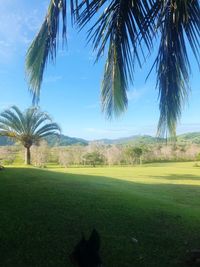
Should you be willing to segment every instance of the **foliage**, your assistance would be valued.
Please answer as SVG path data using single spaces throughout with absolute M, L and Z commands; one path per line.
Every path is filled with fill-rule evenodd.
M 189 143 L 200 144 L 200 133 L 198 132 L 192 132 L 194 133 L 189 133 L 183 134 L 177 137 L 178 142 Z
M 88 39 L 92 44 L 94 49 L 97 53 L 97 61 L 103 54 L 107 55 L 101 92 L 102 108 L 109 118 L 123 112 L 127 107 L 128 102 L 127 95 L 127 91 L 134 78 L 134 67 L 137 62 L 141 67 L 143 62 L 147 59 L 155 47 L 158 39 L 160 43 L 154 64 L 157 75 L 157 87 L 159 92 L 160 106 L 160 117 L 158 127 L 158 133 L 163 135 L 168 130 L 171 135 L 175 135 L 176 125 L 180 117 L 183 105 L 187 97 L 189 89 L 190 63 L 190 59 L 188 52 L 190 48 L 200 66 L 199 38 L 200 36 L 200 9 L 199 0 L 171 0 L 163 1 L 157 0 L 153 1 L 147 0 L 142 1 L 134 0 L 116 0 L 112 1 L 106 0 L 70 0 L 72 21 L 81 29 L 85 27 L 89 22 L 93 23 L 88 33 Z M 59 37 L 59 33 L 60 15 L 62 18 L 62 36 L 65 44 L 66 38 L 66 34 L 67 0 L 51 0 L 48 9 L 47 14 L 39 32 L 32 43 L 27 53 L 26 66 L 28 76 L 34 101 L 38 101 L 45 67 L 48 60 L 55 61 Z
M 9 147 L 10 146 L 6 147 L 0 147 L 0 162 L 4 165 L 9 165 L 13 164 L 16 158 L 16 154 L 14 149 L 12 148 L 14 147 Z
M 141 157 L 143 153 L 143 151 L 142 147 L 137 147 L 129 146 L 125 148 L 125 153 L 128 158 L 129 162 L 133 164 L 134 163 L 141 163 Z
M 106 149 L 105 154 L 105 156 L 107 160 L 108 165 L 120 165 L 123 161 L 123 152 L 121 148 L 122 147 L 116 146 L 110 146 Z
M 200 153 L 198 153 L 196 157 L 196 160 L 199 161 L 200 161 Z
M 96 165 L 100 165 L 104 164 L 105 160 L 104 156 L 100 153 L 96 151 L 88 153 L 87 153 L 83 156 L 83 160 L 84 164 L 88 165 L 92 165 L 94 168 Z
M 38 166 L 44 166 L 50 164 L 59 165 L 64 167 L 81 166 L 85 163 L 86 165 L 85 155 L 89 153 L 100 155 L 102 155 L 103 164 L 111 166 L 114 165 L 124 165 L 155 162 L 170 162 L 193 161 L 197 160 L 200 149 L 200 145 L 196 144 L 181 144 L 167 143 L 143 144 L 139 146 L 133 145 L 129 146 L 119 145 L 106 145 L 97 143 L 93 143 L 87 146 L 78 145 L 70 146 L 52 147 L 47 145 L 46 141 L 42 141 L 39 146 L 33 146 L 31 150 L 32 156 L 32 164 Z M 4 161 L 6 165 L 12 161 L 13 164 L 22 164 L 24 155 L 23 146 L 16 146 L 0 147 L 0 161 Z M 87 162 L 87 164 L 93 164 L 88 162 Z
M 26 163 L 30 165 L 30 149 L 33 144 L 38 144 L 41 139 L 47 136 L 52 135 L 58 134 L 60 130 L 59 125 L 51 121 L 49 115 L 41 111 L 37 108 L 28 108 L 25 112 L 21 112 L 18 107 L 12 106 L 11 108 L 4 111 L 0 114 L 0 135 L 8 137 L 12 139 L 21 143 L 25 147 L 26 151 Z
M 49 160 L 49 151 L 48 146 L 46 142 L 46 141 L 42 140 L 44 141 L 41 141 L 39 146 L 33 146 L 32 149 L 32 164 L 35 166 L 44 168 L 45 167 Z
M 72 150 L 68 150 L 68 151 L 66 150 L 62 151 L 64 150 L 60 150 L 59 153 L 59 165 L 65 167 L 65 168 L 69 166 L 69 165 L 73 165 L 74 161 L 74 159 L 73 155 Z

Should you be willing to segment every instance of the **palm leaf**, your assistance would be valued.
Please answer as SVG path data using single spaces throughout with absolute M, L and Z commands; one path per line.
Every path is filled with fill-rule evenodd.
M 158 127 L 158 134 L 162 135 L 167 131 L 173 135 L 175 134 L 176 126 L 181 114 L 182 109 L 187 97 L 189 89 L 190 63 L 188 52 L 187 44 L 189 44 L 199 65 L 200 65 L 200 13 L 199 0 L 146 0 L 142 1 L 134 0 L 70 0 L 71 5 L 72 21 L 78 25 L 81 30 L 87 24 L 92 21 L 93 25 L 88 32 L 88 42 L 92 42 L 94 50 L 97 54 L 97 60 L 105 53 L 107 53 L 107 57 L 101 91 L 102 109 L 110 119 L 114 115 L 118 115 L 124 111 L 127 107 L 127 91 L 134 78 L 134 67 L 136 62 L 141 66 L 151 52 L 154 45 L 157 36 L 160 41 L 159 51 L 152 69 L 156 65 L 157 79 L 157 86 L 159 91 L 160 109 L 160 117 Z M 59 31 L 59 17 L 62 13 L 63 23 L 63 38 L 66 39 L 66 1 L 51 0 L 48 12 L 40 31 L 36 37 L 28 51 L 26 63 L 30 86 L 35 100 L 39 100 L 39 94 L 44 70 L 49 58 L 53 62 L 56 57 L 56 53 Z M 59 3 L 64 6 L 61 10 Z
M 40 128 L 35 132 L 36 135 L 41 136 L 48 133 L 48 135 L 54 133 L 55 130 L 56 132 L 60 131 L 60 129 L 57 123 L 49 123 L 47 124 L 46 124 Z
M 159 90 L 160 106 L 160 117 L 158 127 L 158 134 L 163 135 L 168 130 L 171 135 L 175 135 L 176 127 L 177 123 L 180 118 L 183 106 L 187 98 L 188 92 L 190 89 L 189 85 L 190 65 L 188 53 L 186 35 L 187 37 L 198 62 L 199 60 L 199 41 L 197 36 L 200 36 L 200 17 L 199 19 L 200 11 L 198 1 L 191 1 L 185 0 L 183 1 L 164 1 L 159 17 L 158 22 L 160 24 L 161 40 L 158 55 L 156 59 L 157 81 L 157 85 Z
M 152 43 L 150 31 L 147 27 L 145 31 L 143 26 L 145 15 L 149 10 L 149 6 L 147 1 L 117 0 L 111 2 L 94 25 L 90 30 L 88 35 L 89 41 L 93 42 L 95 52 L 97 49 L 97 60 L 103 55 L 108 45 L 109 46 L 107 59 L 105 67 L 101 93 L 102 104 L 102 108 L 109 118 L 115 115 L 117 116 L 125 110 L 127 106 L 127 93 L 129 82 L 133 83 L 134 66 L 135 58 L 141 67 L 141 58 L 145 61 L 144 52 L 140 43 L 140 39 L 142 38 L 148 50 L 150 50 Z M 90 10 L 88 14 L 86 7 L 79 16 L 78 21 L 80 27 L 85 25 L 91 18 L 107 1 L 91 1 L 89 8 Z
M 36 37 L 33 41 L 27 53 L 26 60 L 26 68 L 31 92 L 33 95 L 33 102 L 38 102 L 39 98 L 40 90 L 44 72 L 45 67 L 48 61 L 48 60 L 53 61 L 55 60 L 58 43 L 59 25 L 60 19 L 60 15 L 62 15 L 62 33 L 63 41 L 66 42 L 66 0 L 51 0 L 47 14 L 45 19 L 39 32 Z
M 60 134 L 60 128 L 57 124 L 52 122 L 50 116 L 46 113 L 42 112 L 37 108 L 28 108 L 25 112 L 21 112 L 18 107 L 14 106 L 10 109 L 6 110 L 0 114 L 0 135 L 9 137 L 13 139 L 21 141 L 22 144 L 26 146 L 27 142 L 30 146 L 45 136 L 53 134 Z

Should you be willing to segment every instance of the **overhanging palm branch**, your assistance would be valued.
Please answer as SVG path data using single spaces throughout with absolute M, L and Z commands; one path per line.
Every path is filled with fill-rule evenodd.
M 49 58 L 52 62 L 55 60 L 58 43 L 57 35 L 59 34 L 59 30 L 60 14 L 62 14 L 62 32 L 63 42 L 67 41 L 66 40 L 66 0 L 51 0 L 46 17 L 39 32 L 34 40 L 31 45 L 27 53 L 26 65 L 27 69 L 27 74 L 29 78 L 29 82 L 31 87 L 31 91 L 33 94 L 33 101 L 36 102 L 39 100 L 39 94 L 44 71 L 44 70 Z
M 160 108 L 160 118 L 158 126 L 159 134 L 163 134 L 168 129 L 171 135 L 175 133 L 176 125 L 181 113 L 189 88 L 189 83 L 190 67 L 187 44 L 189 43 L 197 60 L 198 64 L 200 60 L 200 44 L 199 40 L 200 34 L 200 9 L 199 0 L 146 0 L 142 1 L 136 0 L 70 0 L 72 19 L 81 29 L 91 21 L 93 24 L 88 34 L 88 40 L 93 43 L 94 49 L 97 53 L 97 60 L 107 51 L 107 56 L 101 93 L 103 111 L 110 117 L 114 115 L 118 115 L 126 109 L 128 101 L 126 93 L 134 77 L 135 58 L 140 66 L 154 45 L 155 35 L 160 39 L 160 44 L 158 54 L 155 61 L 157 76 L 157 85 L 159 90 Z M 29 77 L 29 82 L 35 100 L 39 100 L 39 94 L 45 66 L 47 62 L 48 58 L 54 60 L 56 56 L 57 43 L 59 32 L 59 14 L 61 14 L 63 19 L 63 38 L 65 41 L 66 27 L 66 1 L 62 0 L 52 0 L 45 20 L 39 33 L 36 37 L 28 51 L 26 64 Z
M 128 83 L 133 81 L 134 63 L 136 58 L 141 67 L 141 63 L 138 48 L 140 48 L 142 53 L 143 50 L 139 42 L 139 38 L 143 38 L 148 49 L 151 47 L 151 39 L 148 30 L 144 31 L 142 26 L 145 16 L 145 10 L 147 11 L 149 7 L 146 1 L 141 2 L 130 0 L 115 0 L 110 3 L 106 10 L 104 10 L 100 17 L 88 33 L 89 40 L 92 40 L 94 46 L 94 50 L 97 50 L 97 61 L 104 52 L 108 44 L 109 46 L 108 51 L 108 55 L 105 67 L 101 93 L 102 99 L 102 107 L 106 114 L 110 117 L 113 115 L 118 115 L 126 109 L 127 103 L 127 97 Z M 79 16 L 77 20 L 81 28 L 88 20 L 91 16 L 91 14 L 87 15 L 88 6 Z M 102 1 L 99 1 L 99 5 L 95 5 L 90 13 L 94 13 L 95 7 L 97 12 Z
M 187 49 L 187 40 L 191 47 L 199 65 L 200 56 L 199 51 L 200 19 L 199 5 L 198 1 L 186 1 L 164 1 L 158 19 L 158 25 L 161 32 L 161 40 L 158 55 L 156 59 L 157 83 L 159 91 L 160 105 L 160 117 L 158 126 L 159 134 L 163 134 L 167 128 L 171 134 L 175 134 L 176 124 L 181 115 L 182 108 L 187 98 L 189 89 L 190 89 L 189 84 L 190 66 L 189 57 Z

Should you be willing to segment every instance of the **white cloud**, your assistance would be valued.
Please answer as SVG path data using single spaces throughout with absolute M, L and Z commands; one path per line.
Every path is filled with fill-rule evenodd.
M 1 0 L 0 11 L 0 60 L 3 61 L 9 60 L 20 52 L 22 47 L 25 55 L 25 49 L 31 41 L 34 35 L 37 31 L 41 25 L 44 14 L 42 11 L 42 4 L 39 9 L 30 9 L 30 6 L 27 6 L 22 2 L 20 6 L 20 1 L 14 0 Z
M 92 133 L 98 136 L 110 138 L 121 137 L 133 135 L 133 128 L 126 128 L 121 127 L 123 128 L 107 128 L 103 129 L 99 128 L 86 128 L 85 131 L 89 133 Z M 136 130 L 135 128 L 134 130 Z
M 145 88 L 137 89 L 134 88 L 134 89 L 128 91 L 127 94 L 128 100 L 131 101 L 137 102 L 139 100 L 146 94 L 147 90 L 146 86 Z
M 53 75 L 51 76 L 49 76 L 44 79 L 44 83 L 51 83 L 58 82 L 56 81 L 62 80 L 62 76 L 60 75 L 54 75 L 56 76 Z
M 101 103 L 93 103 L 95 104 L 90 104 L 85 107 L 87 109 L 95 109 L 99 108 L 100 104 Z
M 104 128 L 90 127 L 83 129 L 83 131 L 81 131 L 85 133 L 85 136 L 92 136 L 91 140 L 106 138 L 113 139 L 128 137 L 135 135 L 149 135 L 156 136 L 157 126 L 156 124 L 142 125 L 139 126 L 134 124 L 124 124 L 119 126 L 118 124 L 116 125 L 112 127 L 107 127 L 105 126 Z

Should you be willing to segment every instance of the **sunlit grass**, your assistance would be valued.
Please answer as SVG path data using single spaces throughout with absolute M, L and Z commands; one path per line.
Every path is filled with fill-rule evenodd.
M 172 163 L 170 164 L 157 164 L 134 167 L 77 168 L 66 168 L 53 167 L 43 170 L 35 168 L 16 167 L 8 168 L 0 173 L 0 250 L 2 266 L 9 267 L 18 266 L 22 267 L 65 266 L 71 266 L 68 256 L 74 246 L 80 238 L 82 230 L 88 235 L 94 226 L 100 233 L 102 239 L 101 254 L 105 266 L 113 267 L 146 266 L 150 267 L 161 266 L 182 266 L 187 248 L 198 248 L 200 237 L 199 229 L 200 219 L 200 168 L 193 167 L 194 163 Z M 136 238 L 140 241 L 136 244 L 131 242 L 131 237 Z
M 194 166 L 194 162 L 188 162 L 184 163 L 174 163 L 152 164 L 148 164 L 140 166 L 130 167 L 111 167 L 101 168 L 103 167 L 95 168 L 55 168 L 55 170 L 68 173 L 78 174 L 82 174 L 100 176 L 106 176 L 112 178 L 117 179 L 139 183 L 150 184 L 174 184 L 191 185 L 195 185 L 200 186 L 200 168 Z

